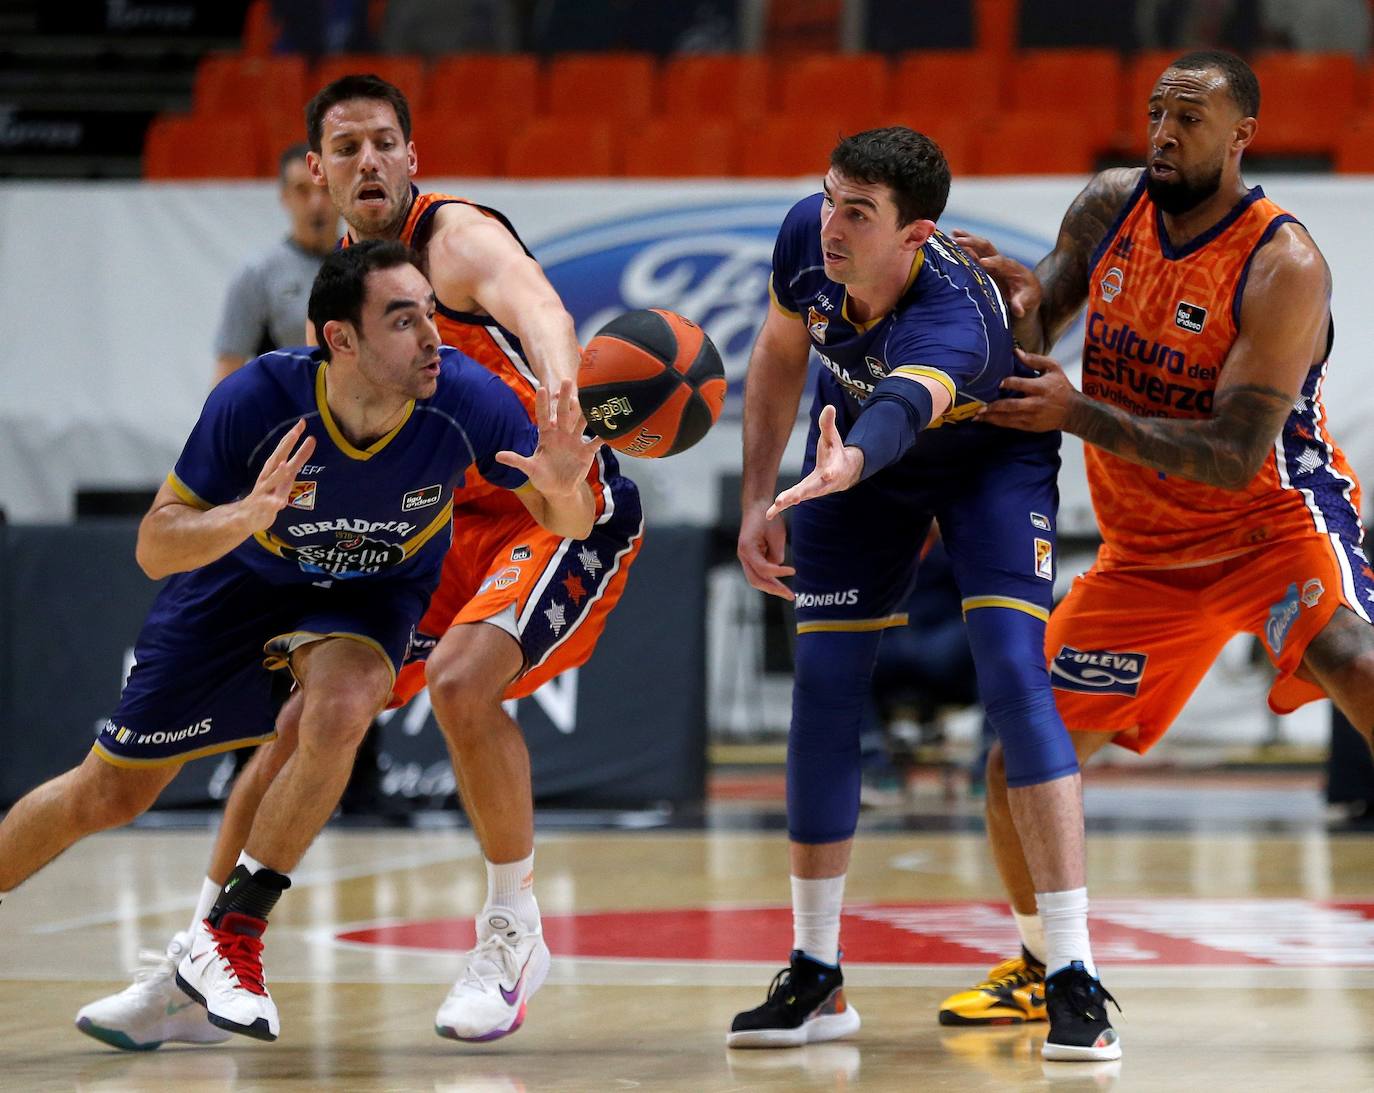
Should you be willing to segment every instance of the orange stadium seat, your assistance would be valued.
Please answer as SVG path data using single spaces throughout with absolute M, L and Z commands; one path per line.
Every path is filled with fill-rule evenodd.
M 922 131 L 922 115 L 948 116 L 960 112 L 971 126 L 997 113 L 1001 106 L 1004 79 L 1002 58 L 994 52 L 971 50 L 932 50 L 907 53 L 899 60 L 892 81 L 891 103 L 901 122 Z
M 145 178 L 164 180 L 205 178 L 234 179 L 259 177 L 265 170 L 256 123 L 239 115 L 160 115 L 150 124 L 144 142 L 143 173 Z
M 819 116 L 808 113 L 797 115 L 773 115 L 749 126 L 742 138 L 740 166 L 742 175 L 752 177 L 789 177 L 810 176 L 818 183 L 826 172 L 830 154 L 844 132 L 843 119 L 828 115 Z
M 1337 143 L 1335 151 L 1335 169 L 1343 173 L 1374 174 L 1374 113 L 1367 113 L 1356 117 L 1347 127 Z
M 974 157 L 979 175 L 1090 174 L 1093 169 L 1096 144 L 1091 135 L 1082 128 L 1079 116 L 1072 112 L 1024 111 L 1007 111 L 988 121 L 977 133 L 974 143 Z
M 501 175 L 504 164 L 504 140 L 506 129 L 502 123 L 488 119 L 472 119 L 446 111 L 428 110 L 413 117 L 413 131 L 421 175 L 427 179 L 439 176 L 456 177 L 489 177 Z
M 1078 127 L 1087 138 L 1093 150 L 1104 150 L 1113 146 L 1117 136 L 1120 88 L 1122 77 L 1121 63 L 1117 53 L 1110 49 L 1072 49 L 1025 50 L 1016 58 L 1010 75 L 1009 104 L 1014 111 L 1047 112 L 1074 116 Z
M 304 108 L 267 110 L 258 114 L 256 118 L 261 136 L 263 152 L 266 157 L 266 169 L 275 174 L 278 156 L 292 145 L 307 141 L 307 134 Z
M 1260 56 L 1252 65 L 1260 83 L 1261 99 L 1258 131 L 1250 149 L 1254 153 L 1333 154 L 1359 104 L 1363 71 L 1353 55 L 1345 53 L 1271 53 Z
M 695 115 L 752 119 L 764 116 L 771 107 L 770 61 L 764 57 L 748 54 L 704 54 L 674 57 L 666 63 L 662 75 L 664 114 L 680 117 Z
M 311 94 L 343 75 L 369 73 L 379 76 L 399 88 L 405 95 L 413 112 L 424 107 L 424 63 L 420 58 L 377 54 L 337 54 L 320 60 L 315 69 Z
M 196 70 L 193 94 L 194 111 L 198 113 L 228 113 L 246 109 L 261 113 L 282 110 L 301 111 L 311 96 L 306 62 L 302 57 L 215 53 L 202 59 Z
M 246 11 L 242 39 L 242 49 L 244 53 L 264 57 L 270 53 L 278 37 L 279 31 L 272 17 L 268 0 L 252 0 Z
M 735 122 L 727 118 L 704 118 L 693 114 L 683 115 L 667 115 L 651 118 L 625 137 L 623 148 L 623 174 L 634 177 L 723 177 L 738 174 L 739 134 Z
M 612 123 L 605 121 L 563 118 L 540 117 L 526 124 L 511 137 L 506 147 L 505 173 L 512 177 L 572 178 L 577 177 L 606 177 L 618 174 Z
M 510 126 L 523 124 L 536 114 L 538 105 L 539 69 L 537 58 L 528 54 L 462 54 L 439 57 L 430 69 L 426 91 L 426 109 L 430 112 L 446 112 L 457 118 L 501 121 Z
M 779 107 L 783 113 L 798 116 L 814 110 L 818 101 L 825 102 L 825 111 L 840 118 L 842 129 L 847 133 L 891 123 L 892 115 L 889 108 L 890 68 L 887 58 L 878 54 L 808 54 L 791 58 L 779 64 Z
M 637 122 L 654 113 L 657 105 L 655 61 L 648 53 L 571 53 L 555 56 L 548 65 L 546 79 L 545 113 L 551 116 L 581 116 L 616 122 Z
M 967 115 L 958 111 L 925 112 L 918 118 L 899 117 L 897 121 L 921 132 L 933 139 L 941 148 L 954 179 L 959 179 L 976 173 L 977 161 L 975 156 L 978 127 L 968 125 Z
M 766 12 L 763 30 L 763 49 L 774 56 L 790 56 L 820 51 L 837 51 L 840 47 L 840 26 L 843 10 L 843 0 L 786 0 L 786 2 L 764 4 Z

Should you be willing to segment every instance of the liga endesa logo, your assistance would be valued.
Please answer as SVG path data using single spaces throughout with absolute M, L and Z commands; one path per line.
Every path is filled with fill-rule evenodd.
M 738 417 L 743 407 L 742 390 L 749 352 L 768 311 L 772 253 L 778 229 L 795 199 L 786 198 L 670 206 L 650 212 L 584 227 L 544 241 L 534 247 L 535 255 L 576 321 L 580 339 L 584 344 L 609 320 L 631 309 L 657 307 L 675 311 L 700 324 L 720 351 L 729 387 L 723 415 Z M 1032 267 L 1051 245 L 1007 225 L 966 217 L 951 210 L 940 221 L 999 241 L 1007 254 Z

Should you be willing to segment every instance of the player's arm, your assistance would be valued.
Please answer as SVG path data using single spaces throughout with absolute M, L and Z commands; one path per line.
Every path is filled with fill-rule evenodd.
M 209 564 L 230 552 L 248 537 L 271 526 L 280 510 L 287 504 L 292 483 L 315 447 L 314 437 L 307 437 L 291 452 L 306 427 L 303 419 L 287 432 L 265 463 L 250 494 L 236 501 L 214 506 L 199 505 L 174 487 L 170 480 L 163 483 L 139 526 L 135 558 L 146 574 L 154 580 Z
M 1116 168 L 1098 173 L 1075 199 L 1062 220 L 1054 249 L 1039 262 L 1034 271 L 999 253 L 988 240 L 956 229 L 952 235 L 962 248 L 975 255 L 997 283 L 1013 316 L 1013 333 L 1018 343 L 1032 352 L 1044 352 L 1050 349 L 1085 305 L 1088 297 L 1092 257 L 1136 186 L 1142 171 L 1138 168 Z
M 261 344 L 268 325 L 269 310 L 261 279 L 254 267 L 250 265 L 239 271 L 227 291 L 215 339 L 216 358 L 212 387 L 217 385 L 249 360 Z
M 596 520 L 596 501 L 587 480 L 596 451 L 605 443 L 600 439 L 584 437 L 585 423 L 571 382 L 563 381 L 555 404 L 546 386 L 536 391 L 536 420 L 538 428 L 538 444 L 530 457 L 509 450 L 496 453 L 496 460 L 525 474 L 528 481 L 516 489 L 516 494 L 537 523 L 560 537 L 582 540 L 589 536 Z
M 1138 417 L 1079 394 L 1051 358 L 1022 355 L 1041 374 L 1033 379 L 1009 378 L 1002 387 L 1023 392 L 1024 398 L 999 400 L 985 411 L 985 420 L 1034 431 L 1062 428 L 1105 450 L 1146 467 L 1224 489 L 1241 490 L 1255 478 L 1298 396 L 1305 376 L 1324 349 L 1329 319 L 1330 275 L 1321 253 L 1302 229 L 1289 223 L 1254 257 L 1242 302 L 1239 333 L 1221 368 L 1211 416 L 1200 420 Z
M 785 551 L 785 530 L 781 523 L 765 517 L 774 497 L 781 460 L 792 432 L 806 380 L 810 342 L 803 319 L 774 305 L 770 305 L 752 350 L 746 374 L 743 415 L 743 467 L 741 489 L 741 525 L 736 552 L 748 581 L 752 587 L 789 600 L 794 594 L 779 580 L 795 572 L 783 563 Z
M 525 252 L 516 238 L 498 221 L 469 206 L 454 204 L 439 209 L 440 224 L 428 246 L 429 274 L 438 298 L 454 307 L 457 301 L 471 302 L 517 336 L 534 371 L 543 385 L 557 391 L 565 380 L 572 383 L 576 391 L 580 353 L 574 322 L 538 263 Z
M 766 514 L 769 519 L 794 504 L 828 494 L 843 491 L 902 458 L 913 446 L 919 434 L 953 405 L 954 382 L 939 369 L 906 366 L 896 368 L 876 386 L 846 438 L 839 437 L 833 406 L 823 408 L 818 424 L 820 429 L 814 469 L 806 478 L 778 496 Z
M 244 365 L 250 359 L 246 356 L 232 353 L 219 353 L 216 358 L 212 387 L 217 384 Z

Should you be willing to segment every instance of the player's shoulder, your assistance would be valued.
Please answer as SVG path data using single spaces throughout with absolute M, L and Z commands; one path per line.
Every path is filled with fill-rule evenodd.
M 430 401 L 437 405 L 470 403 L 475 400 L 488 402 L 499 398 L 507 389 L 505 383 L 490 370 L 457 348 L 445 345 L 439 348 L 440 372 L 436 390 Z
M 232 373 L 219 383 L 215 390 L 224 396 L 240 400 L 271 397 L 284 398 L 298 398 L 313 391 L 321 357 L 318 350 L 308 346 L 298 346 L 274 350 L 254 358 Z
M 1246 282 L 1245 296 L 1247 304 L 1262 298 L 1279 302 L 1297 296 L 1313 293 L 1329 294 L 1331 286 L 1330 270 L 1321 251 L 1304 226 L 1295 220 L 1289 219 L 1279 223 L 1266 243 L 1254 253 Z
M 780 235 L 802 232 L 818 229 L 822 206 L 826 196 L 823 192 L 817 192 L 801 199 L 793 204 L 784 218 L 780 230 Z

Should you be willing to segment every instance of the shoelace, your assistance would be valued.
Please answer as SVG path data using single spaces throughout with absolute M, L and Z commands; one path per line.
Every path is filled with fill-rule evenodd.
M 1085 976 L 1071 981 L 1067 991 L 1073 1007 L 1083 1012 L 1089 1020 L 1106 1020 L 1106 1002 L 1110 1002 L 1122 1013 L 1121 1007 L 1117 1001 L 1099 982 Z M 1101 1013 L 1094 1012 L 1094 1007 Z
M 766 998 L 766 1002 L 771 1002 L 778 994 L 790 989 L 791 985 L 791 965 L 777 972 L 770 984 Z
M 142 993 L 151 988 L 161 989 L 177 964 L 179 957 L 164 951 L 140 950 L 138 955 L 139 965 L 134 971 L 134 981 L 132 985 Z
M 993 968 L 983 986 L 995 988 L 1006 986 L 1015 987 L 1023 986 L 1032 981 L 1031 970 L 1022 958 L 1016 957 L 1003 962 Z
M 257 995 L 266 995 L 261 960 L 263 945 L 261 938 L 227 931 L 206 924 L 215 941 L 217 953 L 244 989 Z
M 515 951 L 500 934 L 494 934 L 479 942 L 472 951 L 463 974 L 455 987 L 455 991 L 465 985 L 475 985 L 480 991 L 489 992 L 488 980 L 495 980 L 498 984 L 503 977 L 514 983 L 518 976 L 518 969 Z M 488 970 L 479 970 L 480 965 L 486 965 Z

